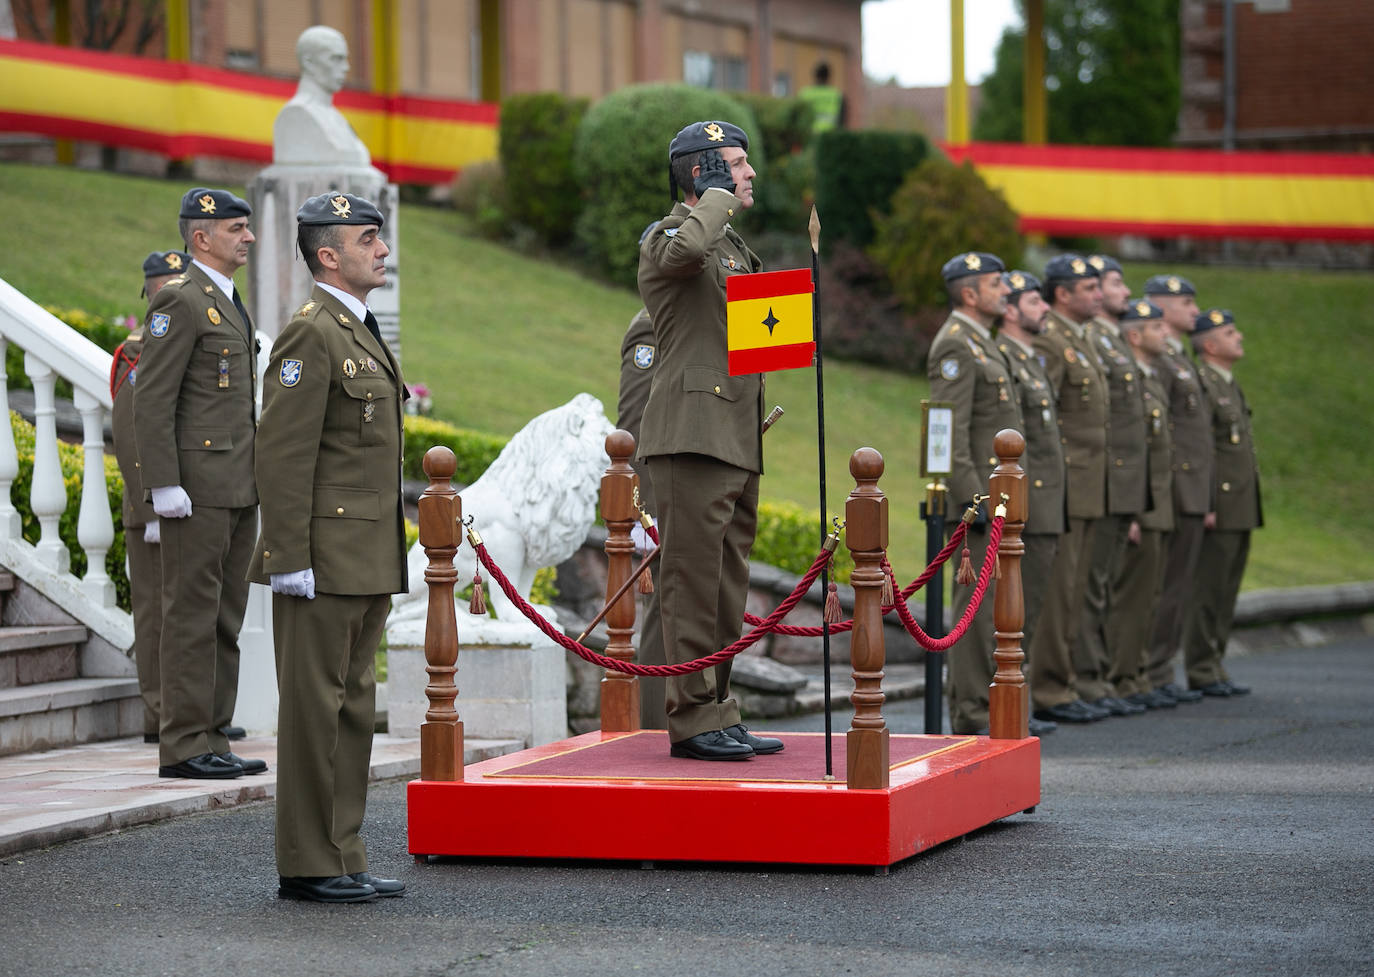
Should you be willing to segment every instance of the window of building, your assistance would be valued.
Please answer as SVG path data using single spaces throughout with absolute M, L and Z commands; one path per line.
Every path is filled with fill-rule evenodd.
M 772 88 L 772 95 L 775 97 L 789 97 L 792 93 L 791 75 L 786 72 L 779 72 L 774 77 Z
M 685 51 L 683 57 L 683 76 L 686 83 L 705 88 L 734 91 L 748 89 L 748 63 L 745 58 L 699 51 Z

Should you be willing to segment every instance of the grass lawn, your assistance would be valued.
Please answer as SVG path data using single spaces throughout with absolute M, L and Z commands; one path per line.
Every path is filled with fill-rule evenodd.
M 1374 403 L 1362 384 L 1374 356 L 1374 335 L 1361 318 L 1374 306 L 1374 275 L 1193 267 L 1180 270 L 1196 283 L 1203 303 L 1230 307 L 1246 335 L 1247 357 L 1236 371 L 1253 409 L 1264 486 L 1266 527 L 1254 536 L 1247 588 L 1374 579 L 1374 521 L 1360 496 L 1374 470 L 1354 438 L 1359 407 Z M 430 386 L 437 416 L 466 427 L 510 436 L 531 417 L 585 390 L 600 398 L 614 420 L 620 338 L 639 304 L 636 294 L 589 279 L 573 268 L 521 255 L 466 234 L 463 218 L 448 210 L 403 205 L 401 217 L 403 349 L 407 379 Z M 177 246 L 174 214 L 183 184 L 54 168 L 0 164 L 0 196 L 7 199 L 16 245 L 0 256 L 0 276 L 41 303 L 80 307 L 106 315 L 142 314 L 138 265 L 149 250 Z M 881 484 L 890 499 L 891 561 L 905 580 L 924 566 L 924 528 L 916 513 L 923 494 L 916 472 L 920 399 L 928 392 L 924 378 L 831 360 L 825 366 L 828 503 L 839 514 L 852 483 L 847 460 L 853 449 L 867 444 L 883 452 L 888 468 Z M 768 378 L 767 403 L 783 405 L 786 415 L 766 436 L 763 496 L 815 507 L 818 502 L 814 371 L 776 372 Z M 1127 266 L 1128 281 L 1137 287 L 1160 267 Z

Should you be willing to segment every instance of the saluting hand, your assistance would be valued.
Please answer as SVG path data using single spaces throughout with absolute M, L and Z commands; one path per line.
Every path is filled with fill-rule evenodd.
M 736 186 L 730 167 L 718 149 L 710 149 L 704 153 L 694 180 L 695 197 L 700 198 L 707 189 L 715 188 L 723 189 L 733 194 Z

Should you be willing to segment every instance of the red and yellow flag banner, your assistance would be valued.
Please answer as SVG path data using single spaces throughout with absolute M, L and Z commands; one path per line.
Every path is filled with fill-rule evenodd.
M 190 64 L 25 42 L 0 41 L 0 131 L 33 133 L 60 139 L 84 140 L 184 157 L 206 155 L 268 163 L 272 161 L 272 128 L 277 113 L 296 90 L 292 82 Z M 498 108 L 495 104 L 373 94 L 341 90 L 333 101 L 371 152 L 374 164 L 396 182 L 445 184 L 464 165 L 496 157 Z
M 726 282 L 728 370 L 731 376 L 811 366 L 814 358 L 813 309 L 814 286 L 809 268 L 731 276 Z
M 1374 241 L 1374 155 L 1067 146 L 1033 146 L 993 143 L 971 143 L 943 147 L 954 162 L 970 161 L 988 184 L 1002 191 L 1011 207 L 1018 212 L 1022 231 L 1062 235 L 1137 234 L 1159 237 L 1179 236 Z

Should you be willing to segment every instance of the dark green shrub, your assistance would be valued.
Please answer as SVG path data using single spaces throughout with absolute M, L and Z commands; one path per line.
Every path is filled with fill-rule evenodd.
M 927 139 L 919 133 L 905 132 L 832 130 L 816 136 L 816 204 L 823 229 L 823 242 L 847 241 L 859 247 L 867 247 L 874 239 L 874 216 L 888 213 L 892 195 L 901 185 L 906 175 L 934 152 Z
M 511 220 L 532 230 L 543 243 L 555 246 L 565 244 L 574 236 L 576 219 L 582 208 L 581 188 L 573 172 L 573 145 L 578 127 L 588 108 L 589 100 L 549 92 L 509 96 L 501 102 L 499 137 L 501 165 L 508 185 L 519 188 L 519 192 L 508 197 L 507 210 Z
M 676 83 L 629 86 L 603 98 L 588 111 L 578 130 L 574 152 L 574 167 L 587 202 L 577 222 L 577 239 L 589 260 L 610 280 L 634 288 L 638 263 L 638 241 L 646 225 L 669 212 L 668 147 L 673 137 L 685 124 L 708 119 L 720 119 L 736 123 L 751 136 L 750 159 L 763 174 L 766 154 L 755 146 L 758 128 L 752 113 L 732 96 Z
M 767 159 L 774 163 L 787 156 L 804 151 L 811 144 L 814 109 L 800 98 L 783 98 L 767 95 L 741 92 L 733 93 L 735 98 L 752 112 L 758 126 L 758 136 L 751 132 L 751 143 L 758 140 Z
M 890 212 L 876 222 L 876 239 L 869 252 L 886 271 L 895 293 L 911 311 L 948 305 L 940 270 L 944 263 L 959 252 L 974 250 L 995 253 L 1010 267 L 1021 265 L 1023 242 L 1017 227 L 1018 217 L 999 192 L 989 187 L 968 163 L 956 166 L 943 159 L 931 159 L 912 172 L 893 197 Z
M 752 560 L 772 565 L 796 574 L 805 574 L 820 551 L 820 522 L 816 512 L 793 503 L 760 501 L 758 511 L 758 528 L 751 556 Z M 842 540 L 831 561 L 830 573 L 831 579 L 840 582 L 848 582 L 853 569 L 852 559 Z
M 844 241 L 829 250 L 821 268 L 822 280 L 821 293 L 824 352 L 826 358 L 870 363 L 881 367 L 915 372 L 923 368 L 933 332 L 927 335 L 920 318 L 906 313 L 900 300 L 893 294 L 886 272 L 864 252 Z
M 456 470 L 453 480 L 461 485 L 471 484 L 489 467 L 506 443 L 506 439 L 456 427 L 445 422 L 427 417 L 408 415 L 404 417 L 403 476 L 407 479 L 428 482 L 422 466 L 424 453 L 431 447 L 442 445 L 449 447 L 456 455 Z
M 500 163 L 495 160 L 487 160 L 471 164 L 464 168 L 455 176 L 452 186 L 452 203 L 455 209 L 472 217 L 480 234 L 490 239 L 502 238 L 509 228 L 508 203 L 504 179 Z

